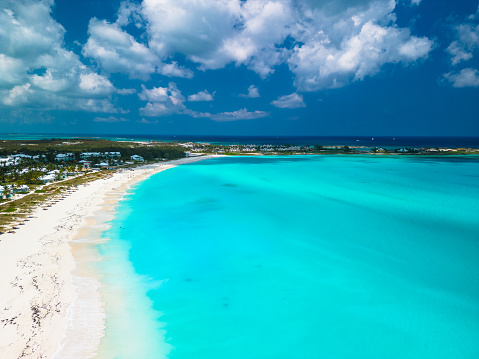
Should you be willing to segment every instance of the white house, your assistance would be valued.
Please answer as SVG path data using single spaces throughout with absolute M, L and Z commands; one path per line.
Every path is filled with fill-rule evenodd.
M 137 155 L 133 155 L 129 157 L 132 159 L 130 160 L 137 161 L 143 162 L 144 160 L 142 156 Z
M 24 159 L 28 159 L 32 158 L 32 156 L 23 154 L 15 154 L 17 155 L 13 155 L 10 157 L 15 158 Z
M 80 157 L 83 159 L 85 159 L 93 157 L 102 157 L 102 154 L 99 152 L 83 152 L 85 153 L 81 153 Z
M 13 163 L 11 159 L 8 157 L 4 158 L 0 158 L 0 166 L 8 166 L 12 164 Z
M 67 153 L 65 154 L 57 154 L 55 158 L 56 161 L 67 161 L 75 159 L 73 153 Z
M 56 175 L 54 174 L 48 174 L 44 176 L 38 178 L 39 180 L 45 183 L 53 182 L 55 179 Z
M 119 152 L 106 152 L 104 153 L 106 157 L 113 158 L 117 158 L 121 157 L 121 153 Z

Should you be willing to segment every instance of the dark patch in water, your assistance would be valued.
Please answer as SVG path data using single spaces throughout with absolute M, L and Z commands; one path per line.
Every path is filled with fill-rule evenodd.
M 201 207 L 202 210 L 206 210 L 215 209 L 218 207 L 218 202 L 215 198 L 209 197 L 202 197 L 190 202 L 190 205 L 197 207 Z
M 238 187 L 238 185 L 230 183 L 225 183 L 227 184 L 223 184 L 220 186 L 229 187 Z
M 464 163 L 479 162 L 479 156 L 474 155 L 462 156 L 454 156 L 444 155 L 442 156 L 409 156 L 408 159 L 413 162 L 428 163 Z

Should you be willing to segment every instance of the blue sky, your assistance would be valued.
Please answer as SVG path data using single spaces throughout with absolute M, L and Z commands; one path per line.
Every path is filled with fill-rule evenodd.
M 238 135 L 306 135 L 479 136 L 479 0 L 263 0 L 140 0 L 136 1 L 102 0 L 0 0 L 0 132 Z

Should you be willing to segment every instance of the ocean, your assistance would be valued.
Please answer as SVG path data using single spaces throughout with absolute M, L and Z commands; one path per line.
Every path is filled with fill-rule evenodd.
M 110 240 L 98 246 L 102 259 L 96 266 L 103 285 L 101 294 L 106 305 L 107 327 L 99 352 L 99 358 L 137 359 L 148 358 L 192 359 L 283 358 L 390 358 L 479 358 L 479 157 L 354 156 L 230 157 L 210 159 L 166 170 L 137 185 L 122 201 L 108 231 L 102 235 Z
M 115 141 L 137 141 L 186 142 L 207 143 L 223 145 L 267 144 L 278 145 L 298 145 L 303 146 L 312 145 L 335 146 L 348 146 L 383 147 L 389 149 L 394 149 L 403 147 L 430 148 L 440 147 L 453 148 L 479 148 L 479 137 L 454 137 L 414 136 L 301 136 L 244 136 L 180 135 L 169 135 L 147 134 L 140 135 L 124 134 L 63 134 L 59 133 L 57 134 L 0 134 L 0 140 L 37 140 L 54 138 L 67 140 L 82 137 L 105 139 Z

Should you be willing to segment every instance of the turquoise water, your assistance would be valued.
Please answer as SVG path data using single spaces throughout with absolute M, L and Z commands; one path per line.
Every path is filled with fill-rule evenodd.
M 99 248 L 105 259 L 100 267 L 105 285 L 103 292 L 107 307 L 107 330 L 101 351 L 105 357 L 130 359 L 151 358 L 262 358 L 479 358 L 479 161 L 477 157 L 448 158 L 357 156 L 318 156 L 314 157 L 235 157 L 212 159 L 167 170 L 142 183 L 123 202 L 107 236 L 112 239 Z

